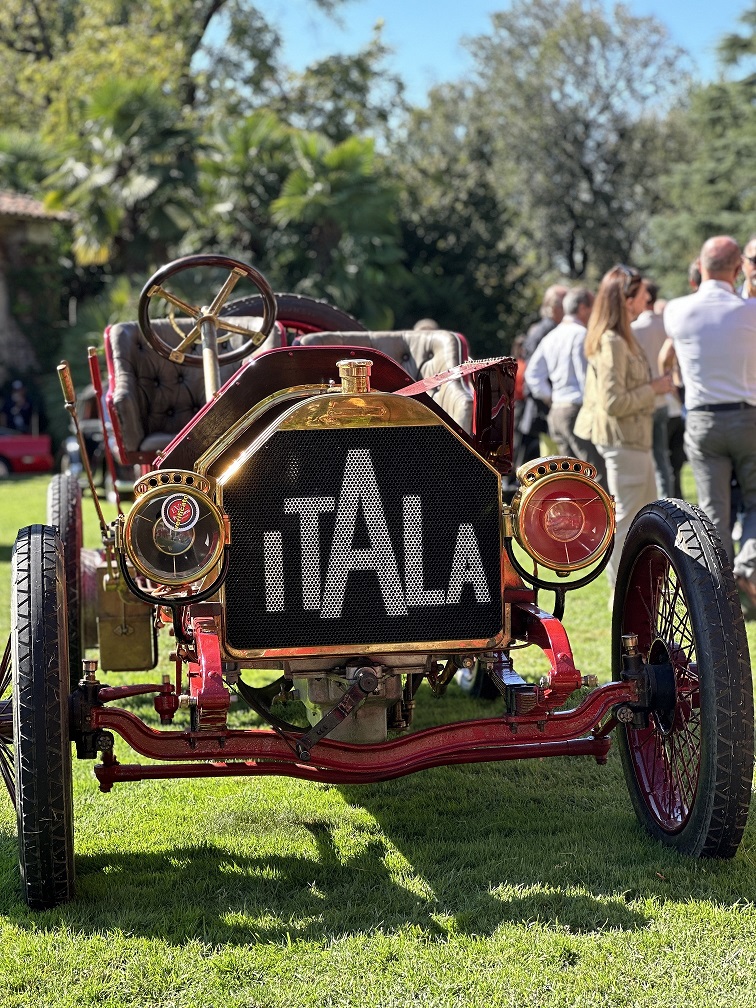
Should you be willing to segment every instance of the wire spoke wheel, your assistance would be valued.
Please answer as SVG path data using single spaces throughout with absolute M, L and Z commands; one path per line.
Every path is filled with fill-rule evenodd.
M 654 649 L 658 659 L 661 649 L 659 641 L 671 644 L 670 658 L 674 672 L 675 708 L 657 709 L 649 716 L 649 727 L 631 732 L 628 742 L 639 782 L 652 812 L 665 829 L 673 832 L 683 827 L 690 817 L 698 787 L 701 741 L 701 718 L 696 649 L 689 613 L 677 576 L 666 555 L 653 547 L 647 547 L 637 560 L 634 590 L 646 600 L 649 611 L 647 625 L 654 630 Z
M 12 684 L 11 641 L 9 637 L 0 665 L 0 773 L 13 803 L 15 806 L 16 798 L 13 740 L 13 715 Z
M 64 554 L 61 542 L 54 528 L 38 525 L 20 529 L 13 549 L 11 654 L 13 693 L 13 725 L 19 853 L 23 895 L 32 909 L 50 908 L 72 898 L 74 889 L 72 771 L 68 715 L 69 682 Z
M 652 836 L 688 855 L 733 857 L 742 836 L 749 807 L 753 766 L 753 699 L 747 640 L 734 579 L 715 529 L 701 511 L 683 502 L 664 500 L 647 506 L 637 515 L 629 533 L 619 567 L 615 592 L 613 630 L 613 678 L 622 676 L 622 635 L 637 635 L 639 651 L 646 661 L 646 690 L 648 709 L 640 712 L 632 724 L 620 726 L 618 740 L 628 789 L 638 818 Z

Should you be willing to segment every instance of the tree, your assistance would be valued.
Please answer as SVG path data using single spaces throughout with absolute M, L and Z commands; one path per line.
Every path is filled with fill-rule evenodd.
M 78 129 L 82 100 L 114 76 L 133 77 L 138 67 L 138 76 L 151 79 L 159 87 L 175 91 L 191 59 L 191 47 L 197 32 L 188 36 L 175 29 L 193 23 L 192 14 L 203 24 L 225 0 L 204 0 L 195 4 L 188 0 L 156 0 L 130 5 L 118 0 L 100 0 L 95 4 L 74 0 L 6 0 L 0 11 L 0 79 L 6 99 L 3 106 L 3 123 L 33 129 L 59 140 Z
M 294 291 L 327 298 L 375 328 L 389 328 L 393 322 L 392 295 L 404 278 L 395 214 L 396 194 L 392 186 L 378 174 L 374 141 L 354 136 L 336 145 L 320 134 L 298 133 L 293 136 L 293 149 L 296 165 L 286 179 L 280 195 L 272 205 L 273 219 L 286 231 L 286 245 L 280 251 L 279 267 L 289 279 L 287 286 Z
M 78 129 L 82 100 L 113 77 L 150 79 L 182 108 L 192 109 L 233 80 L 236 88 L 257 87 L 274 73 L 276 35 L 256 6 L 247 0 L 143 0 L 139 4 L 119 0 L 5 0 L 0 8 L 0 84 L 4 98 L 0 126 L 32 129 L 59 139 Z M 322 9 L 332 11 L 342 0 L 311 0 Z
M 189 225 L 196 202 L 196 153 L 198 141 L 194 130 L 182 124 L 175 105 L 150 79 L 113 79 L 96 90 L 88 101 L 80 135 L 71 141 L 67 157 L 47 181 L 49 207 L 70 209 L 76 213 L 73 250 L 79 265 L 110 266 L 113 272 L 133 275 L 167 261 Z
M 202 216 L 191 233 L 194 247 L 236 254 L 243 259 L 249 258 L 267 271 L 275 271 L 282 236 L 271 215 L 271 208 L 293 166 L 293 130 L 270 111 L 259 110 L 235 121 L 224 117 L 207 139 L 199 164 L 199 179 Z
M 58 160 L 58 150 L 35 134 L 16 129 L 0 130 L 0 188 L 36 196 L 42 196 L 42 184 Z
M 664 209 L 657 214 L 651 225 L 648 244 L 650 260 L 665 292 L 670 296 L 687 292 L 686 275 L 687 265 L 698 253 L 704 241 L 715 234 L 731 234 L 744 243 L 755 233 L 756 199 L 753 165 L 756 161 L 756 75 L 748 71 L 742 76 L 743 64 L 756 54 L 756 9 L 755 5 L 739 18 L 748 30 L 743 34 L 729 34 L 722 39 L 719 49 L 722 66 L 730 75 L 708 85 L 699 85 L 692 93 L 687 107 L 670 115 L 668 127 L 686 138 L 685 155 L 671 164 L 660 180 Z
M 391 50 L 382 42 L 380 21 L 369 44 L 354 54 L 336 54 L 311 64 L 301 73 L 291 75 L 276 105 L 285 119 L 298 128 L 323 134 L 336 144 L 356 135 L 386 136 L 390 127 L 406 109 L 403 82 L 386 68 L 386 60 Z
M 493 162 L 500 196 L 522 210 L 522 223 L 545 269 L 556 267 L 571 278 L 595 277 L 614 262 L 632 258 L 650 213 L 658 207 L 656 179 L 672 138 L 665 133 L 663 114 L 686 82 L 680 71 L 680 51 L 671 45 L 664 26 L 653 18 L 636 18 L 618 4 L 610 17 L 599 0 L 515 0 L 508 10 L 492 15 L 492 33 L 469 40 L 477 66 L 477 85 L 472 96 L 473 108 L 486 117 L 497 138 Z
M 399 324 L 410 328 L 419 317 L 432 316 L 443 328 L 464 331 L 476 355 L 496 354 L 508 349 L 530 310 L 531 295 L 528 286 L 533 259 L 525 249 L 516 249 L 517 230 L 512 211 L 498 191 L 493 163 L 495 138 L 485 116 L 477 115 L 470 91 L 457 84 L 433 89 L 427 109 L 414 109 L 388 155 L 391 172 L 400 193 L 399 216 L 409 278 L 398 293 Z
M 691 97 L 690 107 L 680 119 L 679 127 L 690 139 L 687 157 L 673 165 L 659 181 L 665 207 L 651 221 L 647 241 L 648 255 L 655 275 L 668 296 L 687 293 L 686 273 L 688 265 L 697 255 L 704 241 L 715 234 L 731 234 L 745 241 L 755 229 L 748 221 L 753 221 L 756 210 L 756 192 L 753 184 L 751 166 L 756 158 L 756 119 L 738 87 L 724 81 L 697 88 Z
M 746 32 L 739 32 L 729 33 L 722 38 L 718 47 L 720 59 L 724 67 L 734 68 L 742 65 L 743 61 L 756 56 L 756 3 L 752 3 L 750 9 L 745 11 L 738 17 L 738 21 L 744 26 Z M 740 82 L 747 86 L 754 86 L 756 82 L 756 75 L 752 70 Z

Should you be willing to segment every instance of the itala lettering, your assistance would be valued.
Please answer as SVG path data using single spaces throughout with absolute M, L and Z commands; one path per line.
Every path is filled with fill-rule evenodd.
M 370 451 L 366 449 L 348 450 L 339 496 L 293 497 L 284 499 L 283 514 L 298 516 L 303 610 L 317 611 L 322 619 L 341 618 L 350 576 L 355 572 L 372 572 L 377 581 L 386 615 L 405 617 L 412 608 L 460 604 L 465 586 L 471 587 L 476 603 L 483 604 L 492 601 L 475 531 L 471 523 L 460 523 L 450 560 L 447 585 L 426 586 L 423 564 L 423 516 L 421 498 L 416 495 L 406 495 L 402 502 L 402 572 L 391 539 Z M 266 612 L 286 612 L 287 596 L 284 573 L 284 540 L 281 530 L 269 530 L 263 534 L 263 547 Z M 321 515 L 335 513 L 332 541 L 327 548 L 321 548 Z

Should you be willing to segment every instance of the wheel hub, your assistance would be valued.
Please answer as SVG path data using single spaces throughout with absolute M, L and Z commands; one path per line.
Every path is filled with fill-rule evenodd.
M 675 669 L 666 644 L 658 638 L 651 646 L 645 670 L 645 700 L 648 710 L 653 713 L 661 730 L 667 732 L 672 731 L 677 698 Z

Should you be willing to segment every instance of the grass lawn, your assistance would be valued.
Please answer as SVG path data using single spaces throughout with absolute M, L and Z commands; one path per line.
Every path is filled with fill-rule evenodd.
M 756 836 L 752 817 L 737 858 L 729 862 L 695 861 L 677 856 L 645 837 L 632 812 L 615 750 L 605 768 L 580 757 L 441 768 L 383 784 L 352 786 L 317 785 L 286 778 L 149 782 L 117 785 L 109 796 L 99 792 L 89 763 L 74 760 L 77 879 L 77 902 L 52 911 L 32 914 L 18 898 L 15 816 L 0 794 L 0 1002 L 4 1007 L 192 1008 L 460 1006 L 613 1006 L 751 1006 L 756 1004 Z M 609 632 L 608 592 L 604 578 L 568 598 L 565 620 L 579 669 L 608 680 Z M 0 645 L 8 633 L 10 553 L 18 526 L 44 520 L 46 477 L 0 482 Z M 417 712 L 418 725 L 499 709 L 470 699 L 453 687 L 439 700 L 422 687 Z M 85 526 L 90 546 L 98 543 L 92 501 L 86 501 Z M 541 672 L 540 663 L 518 653 L 518 671 Z M 756 625 L 748 627 L 752 660 L 756 655 Z M 128 757 L 127 747 L 117 741 L 117 754 Z

